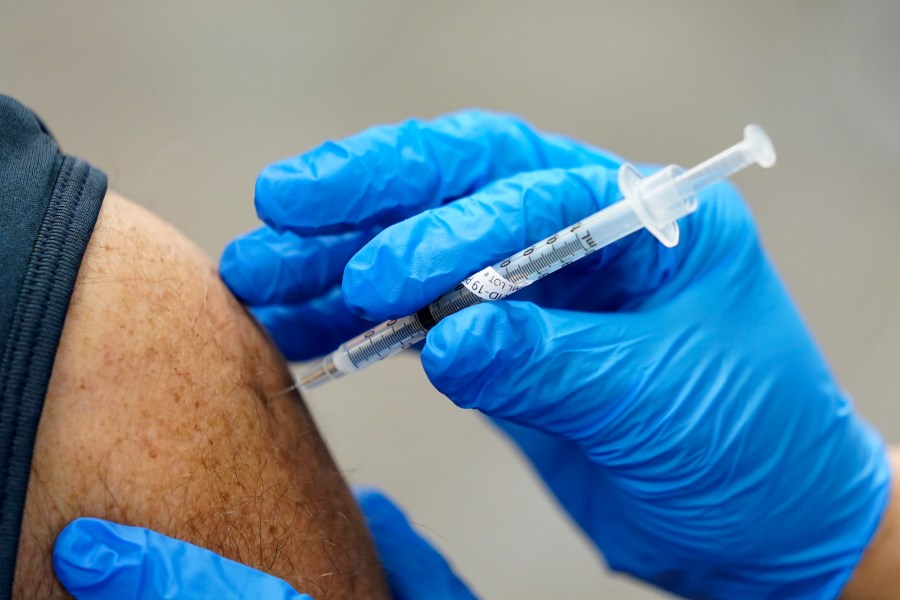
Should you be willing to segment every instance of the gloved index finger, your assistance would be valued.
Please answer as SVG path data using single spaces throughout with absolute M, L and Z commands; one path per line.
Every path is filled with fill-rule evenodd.
M 377 126 L 338 142 L 328 142 L 307 153 L 277 162 L 265 168 L 257 179 L 255 200 L 258 216 L 274 229 L 306 235 L 341 232 L 376 225 L 388 225 L 427 209 L 473 192 L 492 181 L 526 171 L 550 168 L 563 168 L 594 164 L 616 166 L 622 161 L 613 155 L 561 136 L 540 133 L 518 117 L 477 110 L 466 110 L 429 121 L 411 120 L 398 124 Z

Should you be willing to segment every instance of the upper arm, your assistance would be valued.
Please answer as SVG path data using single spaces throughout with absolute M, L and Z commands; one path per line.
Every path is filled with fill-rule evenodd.
M 207 258 L 169 225 L 112 193 L 107 198 L 83 262 L 59 347 L 36 443 L 16 575 L 16 591 L 21 598 L 65 596 L 50 574 L 49 555 L 57 532 L 74 517 L 93 516 L 145 527 L 212 549 L 228 557 L 275 574 L 316 597 L 376 597 L 383 593 L 379 568 L 355 504 L 297 393 L 281 358 L 266 337 L 224 288 Z

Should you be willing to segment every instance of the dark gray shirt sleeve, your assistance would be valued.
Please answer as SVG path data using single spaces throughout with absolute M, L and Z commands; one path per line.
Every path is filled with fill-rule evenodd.
M 99 212 L 107 184 L 105 175 L 81 160 L 62 154 L 56 142 L 38 118 L 25 107 L 10 97 L 0 95 L 0 600 L 11 598 L 17 550 L 35 437 L 66 313 L 80 264 Z

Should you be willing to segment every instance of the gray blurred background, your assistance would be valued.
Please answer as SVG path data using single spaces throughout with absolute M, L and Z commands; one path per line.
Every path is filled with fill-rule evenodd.
M 762 237 L 842 383 L 890 440 L 900 440 L 895 374 L 900 353 L 900 245 L 897 165 L 900 160 L 900 5 L 896 2 L 737 2 L 463 1 L 447 2 L 311 0 L 260 2 L 45 2 L 0 0 L 0 89 L 38 110 L 67 150 L 106 170 L 113 187 L 176 224 L 215 258 L 229 238 L 256 225 L 251 199 L 255 174 L 269 162 L 378 123 L 476 106 L 520 113 L 543 128 L 579 137 L 637 160 L 691 164 L 735 141 L 747 121 L 762 123 L 776 142 L 780 160 L 773 171 L 751 170 L 737 178 L 758 219 Z M 311 394 L 308 400 L 348 480 L 379 485 L 396 497 L 484 598 L 658 598 L 663 596 L 627 579 L 606 574 L 601 561 L 557 509 L 513 451 L 476 414 L 460 411 L 431 389 L 415 357 L 404 356 Z

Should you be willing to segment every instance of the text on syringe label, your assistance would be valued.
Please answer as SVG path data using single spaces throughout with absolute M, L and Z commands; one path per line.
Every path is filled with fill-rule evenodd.
M 492 267 L 488 267 L 463 280 L 463 285 L 471 292 L 484 300 L 492 301 L 503 298 L 519 290 L 519 287 L 515 285 L 498 272 Z

